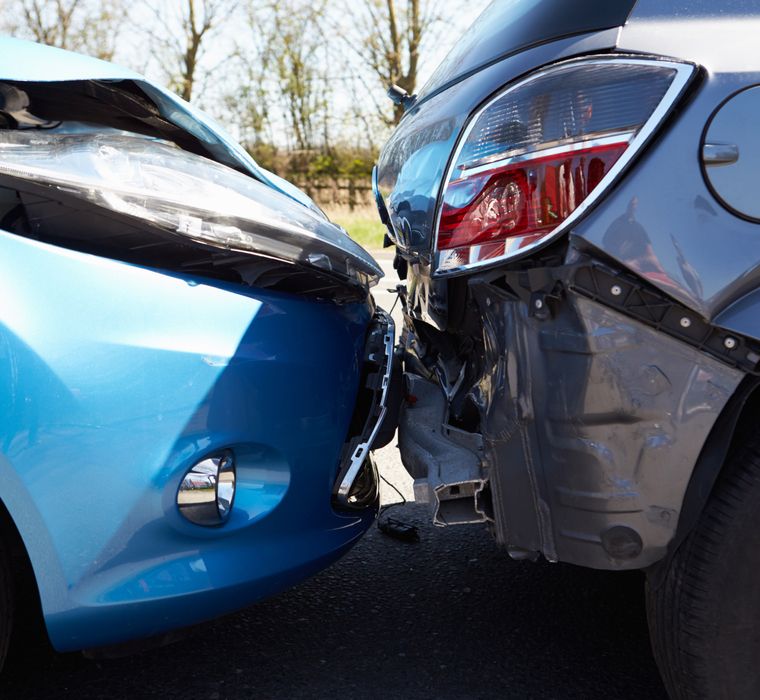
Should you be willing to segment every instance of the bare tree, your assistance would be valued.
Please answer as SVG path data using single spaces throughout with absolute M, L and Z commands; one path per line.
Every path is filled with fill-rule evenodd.
M 13 34 L 30 38 L 42 43 L 61 48 L 83 52 L 107 60 L 112 60 L 125 14 L 125 6 L 122 0 L 18 0 L 13 5 L 13 15 L 7 8 L 3 14 L 5 29 Z
M 218 28 L 235 12 L 237 5 L 236 0 L 181 0 L 178 11 L 165 4 L 150 6 L 155 22 L 154 28 L 149 33 L 151 40 L 151 50 L 168 77 L 170 87 L 184 99 L 190 101 L 193 97 L 199 78 L 201 63 L 209 40 Z
M 320 19 L 325 11 L 326 1 L 308 2 L 301 0 L 271 2 L 271 29 L 270 46 L 273 57 L 273 65 L 278 79 L 276 87 L 294 144 L 300 150 L 312 150 L 321 141 L 324 146 L 329 146 L 329 85 L 326 74 L 328 63 L 325 53 L 327 45 L 320 26 Z
M 235 76 L 222 96 L 222 104 L 228 120 L 234 123 L 241 141 L 250 151 L 266 141 L 273 142 L 274 138 L 271 132 L 271 97 L 267 79 L 272 59 L 268 45 L 252 51 L 250 45 L 247 51 L 238 50 L 234 58 Z
M 348 43 L 386 89 L 395 83 L 411 95 L 417 87 L 418 74 L 423 44 L 439 17 L 431 0 L 353 0 L 345 6 L 353 21 L 357 35 L 348 37 Z M 395 105 L 390 116 L 381 108 L 381 117 L 389 125 L 398 123 L 403 115 L 404 109 L 402 105 Z

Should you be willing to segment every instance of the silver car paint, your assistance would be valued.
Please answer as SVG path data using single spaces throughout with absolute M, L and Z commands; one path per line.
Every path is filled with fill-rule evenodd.
M 687 3 L 671 0 L 665 3 L 640 0 L 622 31 L 617 50 L 645 52 L 692 61 L 704 68 L 703 82 L 658 142 L 610 195 L 603 199 L 595 211 L 575 228 L 574 234 L 600 249 L 712 322 L 721 311 L 760 284 L 760 227 L 726 210 L 711 192 L 701 170 L 700 156 L 705 128 L 714 112 L 733 94 L 760 81 L 760 63 L 755 59 L 760 16 L 750 3 L 727 3 L 696 16 L 688 14 Z M 628 226 L 648 239 L 661 272 L 643 271 L 638 261 L 629 259 L 605 238 L 612 226 Z M 731 325 L 729 329 L 758 338 L 754 329 Z M 754 14 L 739 18 L 741 7 Z M 760 175 L 760 161 L 755 168 Z
M 470 477 L 488 482 L 493 494 L 494 535 L 514 553 L 542 552 L 547 558 L 599 568 L 621 569 L 646 567 L 663 558 L 676 533 L 692 473 L 710 433 L 746 373 L 620 313 L 563 288 L 553 314 L 540 320 L 532 316 L 526 304 L 497 284 L 496 275 L 471 276 L 466 283 L 476 306 L 466 313 L 483 325 L 478 347 L 462 363 L 481 366 L 480 374 L 464 390 L 478 407 L 483 450 Z M 731 0 L 715 10 L 706 2 L 639 0 L 615 46 L 620 53 L 641 52 L 697 63 L 705 70 L 692 94 L 621 181 L 572 231 L 566 265 L 585 255 L 608 262 L 614 268 L 643 279 L 708 322 L 750 338 L 760 339 L 760 226 L 729 211 L 711 194 L 700 164 L 705 127 L 716 109 L 735 92 L 760 82 L 760 64 L 755 60 L 759 11 L 751 3 Z M 409 371 L 417 371 L 435 354 L 419 342 L 417 330 L 451 339 L 461 330 L 449 319 L 452 286 L 430 276 L 429 249 L 407 245 L 402 237 L 399 248 L 410 263 L 407 342 Z M 566 55 L 566 39 L 532 49 L 493 66 L 449 89 L 457 108 L 439 107 L 439 120 L 462 109 L 454 94 L 482 80 L 483 94 L 518 78 L 517 57 L 532 57 L 535 68 Z M 416 478 L 424 478 L 424 465 L 402 446 L 416 443 L 431 426 L 419 421 L 417 405 L 404 407 L 400 429 L 403 460 L 411 462 Z M 646 239 L 657 271 L 626 256 L 613 229 Z M 399 202 L 413 202 L 414 190 L 388 187 L 394 178 L 382 169 L 387 150 L 380 159 L 381 192 L 384 178 L 394 227 L 400 226 Z M 452 372 L 440 360 L 426 378 L 446 394 Z M 448 397 L 442 425 L 434 428 L 444 438 L 452 402 Z M 394 148 L 401 148 L 409 128 L 401 124 Z M 471 111 L 481 102 L 471 98 Z
M 487 401 L 483 426 L 486 452 L 493 467 L 491 473 L 497 537 L 507 542 L 520 532 L 513 544 L 543 553 L 548 559 L 604 568 L 642 568 L 662 558 L 673 534 L 691 472 L 709 431 L 744 374 L 681 343 L 588 299 L 570 294 L 556 317 L 547 321 L 529 317 L 524 306 L 499 297 L 485 287 L 476 294 L 488 332 L 499 338 L 509 338 L 504 371 L 517 381 L 497 383 Z M 641 538 L 641 550 L 623 555 L 602 544 L 607 532 L 624 526 Z M 514 487 L 527 472 L 531 529 L 516 516 L 526 509 L 525 492 Z M 486 366 L 499 365 L 501 348 L 495 346 Z M 514 427 L 507 437 L 502 429 L 505 423 Z

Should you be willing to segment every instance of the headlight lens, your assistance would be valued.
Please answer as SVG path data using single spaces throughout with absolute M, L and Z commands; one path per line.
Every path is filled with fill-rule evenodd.
M 168 142 L 119 132 L 81 134 L 25 131 L 0 131 L 0 174 L 57 188 L 102 207 L 136 219 L 164 231 L 221 249 L 260 254 L 270 258 L 316 267 L 366 286 L 374 284 L 383 273 L 369 255 L 344 232 L 307 208 L 246 175 L 210 160 L 184 151 Z
M 545 69 L 507 88 L 475 114 L 461 139 L 447 179 L 440 210 L 436 245 L 438 274 L 449 273 L 515 257 L 558 236 L 607 188 L 663 119 L 695 70 L 691 65 L 647 59 L 618 57 L 576 60 Z

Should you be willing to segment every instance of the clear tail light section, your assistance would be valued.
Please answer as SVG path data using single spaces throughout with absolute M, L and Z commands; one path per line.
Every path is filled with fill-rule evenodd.
M 610 185 L 662 121 L 684 89 L 695 70 L 693 65 L 652 59 L 613 57 L 568 61 L 536 73 L 502 91 L 474 115 L 461 138 L 448 174 L 440 206 L 436 243 L 436 273 L 451 274 L 519 256 L 561 235 Z

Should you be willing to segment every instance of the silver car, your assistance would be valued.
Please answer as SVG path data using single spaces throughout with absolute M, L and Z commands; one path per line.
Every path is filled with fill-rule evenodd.
M 376 197 L 405 287 L 402 348 L 404 375 L 399 441 L 403 463 L 414 478 L 416 498 L 429 501 L 436 525 L 488 523 L 495 539 L 516 559 L 544 558 L 608 570 L 644 569 L 653 649 L 669 693 L 675 698 L 758 698 L 760 692 L 760 410 L 760 3 L 745 0 L 515 0 L 491 3 L 416 97 L 393 91 L 407 113 L 381 153 L 375 175 Z

